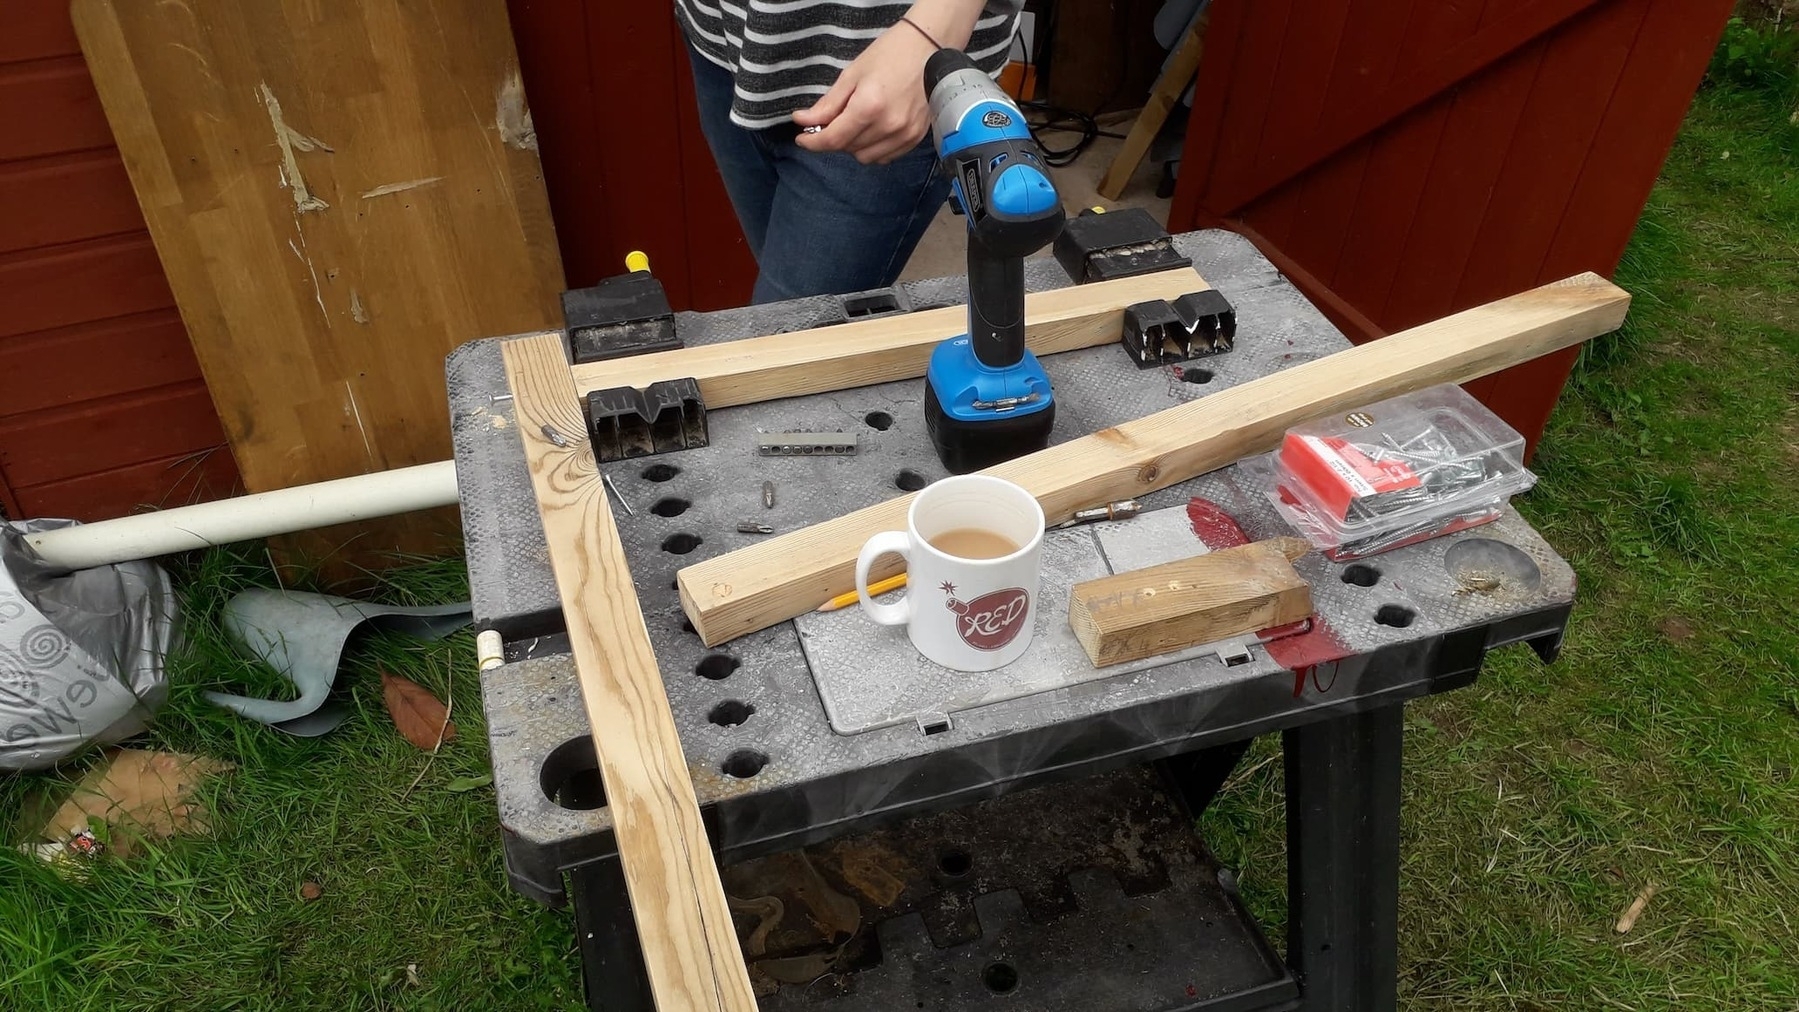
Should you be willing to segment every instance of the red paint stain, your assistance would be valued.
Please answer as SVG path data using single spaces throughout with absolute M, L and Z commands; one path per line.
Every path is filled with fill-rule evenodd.
M 1249 539 L 1237 521 L 1217 504 L 1205 498 L 1195 497 L 1189 500 L 1187 510 L 1189 521 L 1195 536 L 1210 550 L 1217 550 L 1249 544 Z
M 1314 614 L 1304 632 L 1293 633 L 1302 623 L 1265 630 L 1260 634 L 1270 655 L 1275 661 L 1295 673 L 1294 698 L 1300 698 L 1309 682 L 1318 693 L 1327 693 L 1335 684 L 1338 661 L 1353 654 L 1341 638 L 1320 615 Z M 1188 517 L 1195 536 L 1212 551 L 1251 543 L 1238 521 L 1217 504 L 1205 498 L 1193 497 L 1187 507 Z

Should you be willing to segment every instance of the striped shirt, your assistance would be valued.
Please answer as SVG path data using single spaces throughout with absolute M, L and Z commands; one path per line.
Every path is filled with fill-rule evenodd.
M 676 15 L 690 43 L 705 59 L 734 74 L 734 97 L 730 118 L 737 125 L 756 130 L 789 121 L 793 112 L 810 106 L 832 86 L 841 70 L 906 13 L 913 0 L 674 0 Z M 1024 0 L 988 0 L 965 50 L 979 67 L 995 77 L 1006 63 Z

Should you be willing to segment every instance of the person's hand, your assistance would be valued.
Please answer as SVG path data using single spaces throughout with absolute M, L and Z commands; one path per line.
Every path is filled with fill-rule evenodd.
M 923 67 L 936 48 L 915 29 L 901 22 L 884 33 L 841 72 L 833 86 L 812 106 L 794 113 L 794 122 L 802 127 L 823 126 L 821 132 L 799 134 L 796 143 L 810 151 L 847 151 L 863 164 L 887 163 L 913 149 L 931 126 L 928 105 L 923 86 Z

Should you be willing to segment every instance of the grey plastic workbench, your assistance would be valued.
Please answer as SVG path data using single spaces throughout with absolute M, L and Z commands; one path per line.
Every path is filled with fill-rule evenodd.
M 708 651 L 685 627 L 672 581 L 678 567 L 749 542 L 735 525 L 750 518 L 786 531 L 894 496 L 900 472 L 941 477 L 920 418 L 920 380 L 711 412 L 709 447 L 604 467 L 634 515 L 614 507 L 713 843 L 726 864 L 862 833 L 926 866 L 896 906 L 869 910 L 880 923 L 863 968 L 818 986 L 786 986 L 762 999 L 764 1008 L 960 1008 L 1001 1000 L 1018 1009 L 1379 1009 L 1393 1006 L 1396 982 L 1399 777 L 1402 703 L 1472 682 L 1488 649 L 1525 641 L 1552 660 L 1572 605 L 1575 578 L 1566 563 L 1514 512 L 1482 528 L 1382 555 L 1353 571 L 1312 554 L 1299 567 L 1313 585 L 1321 627 L 1307 648 L 1248 645 L 1123 674 L 842 735 L 833 728 L 792 622 Z M 506 637 L 507 663 L 482 675 L 500 816 L 513 886 L 547 903 L 573 894 L 593 1007 L 647 1010 L 634 935 L 551 575 L 506 391 L 496 339 L 462 346 L 448 361 L 449 395 L 476 622 Z M 1345 339 L 1243 238 L 1214 230 L 1177 236 L 1177 246 L 1238 310 L 1238 347 L 1185 375 L 1135 369 L 1116 345 L 1047 359 L 1058 397 L 1057 442 L 1346 347 Z M 1287 773 L 1290 907 L 1285 960 L 1275 957 L 1236 901 L 1230 881 L 1186 830 L 1255 735 L 1283 731 Z M 825 298 L 678 317 L 677 330 L 692 347 L 841 320 L 841 300 Z M 1253 538 L 1288 532 L 1240 468 L 1228 468 L 1145 498 L 1147 509 L 1181 507 L 1197 496 L 1221 506 Z M 1014 857 L 994 868 L 963 838 L 1015 856 L 1048 831 L 1024 815 L 1049 806 L 1091 826 L 1096 842 L 1040 864 Z M 857 457 L 767 459 L 754 455 L 757 430 L 855 430 L 863 441 Z M 1181 827 L 1147 848 L 1156 873 L 1137 877 L 1112 840 L 1106 801 L 1142 795 L 1120 824 Z M 961 278 L 900 285 L 902 309 L 961 302 Z M 930 897 L 953 896 L 974 913 L 953 930 L 932 921 Z M 1033 290 L 1069 284 L 1053 259 L 1027 265 Z M 1154 761 L 1167 789 L 1132 781 L 1129 768 Z M 1473 591 L 1457 575 L 1466 559 L 1480 560 L 1484 578 Z M 933 848 L 985 870 L 971 876 L 931 856 Z M 761 506 L 762 477 L 777 482 L 777 508 Z M 1048 887 L 1061 903 L 1019 902 Z

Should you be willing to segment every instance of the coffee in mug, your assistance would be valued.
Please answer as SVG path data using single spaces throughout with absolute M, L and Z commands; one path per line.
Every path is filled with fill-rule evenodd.
M 1044 515 L 1035 498 L 1014 483 L 984 475 L 947 477 L 918 493 L 907 514 L 907 530 L 878 533 L 864 545 L 857 562 L 856 584 L 864 612 L 881 625 L 905 625 L 910 641 L 926 658 L 951 669 L 974 672 L 1000 668 L 1021 656 L 1030 645 L 1038 597 Z M 908 585 L 904 599 L 892 604 L 873 601 L 868 594 L 869 572 L 876 558 L 894 553 L 907 559 Z

